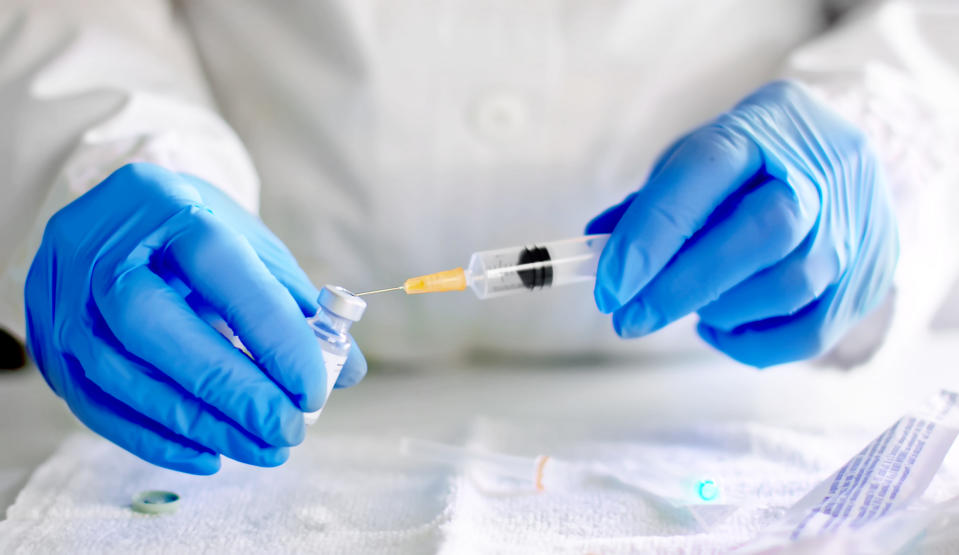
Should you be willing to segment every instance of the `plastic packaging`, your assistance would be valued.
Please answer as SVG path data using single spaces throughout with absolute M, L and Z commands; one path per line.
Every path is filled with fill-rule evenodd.
M 679 469 L 658 465 L 645 464 L 642 476 L 592 461 L 581 462 L 567 461 L 546 455 L 525 457 L 454 446 L 421 439 L 403 438 L 399 450 L 404 455 L 456 466 L 475 465 L 516 483 L 518 490 L 547 492 L 564 491 L 603 484 L 632 491 L 664 505 L 687 511 L 704 532 L 729 513 L 723 511 L 717 512 L 710 510 L 730 503 L 719 484 L 700 470 L 687 468 Z
M 931 516 L 945 511 L 910 513 L 905 510 L 919 499 L 942 464 L 944 458 L 959 432 L 959 394 L 943 390 L 919 410 L 901 418 L 828 478 L 818 485 L 786 512 L 783 518 L 763 531 L 757 538 L 739 548 L 742 553 L 766 553 L 788 548 L 791 553 L 799 552 L 818 553 L 826 552 L 857 553 L 889 552 L 894 550 L 893 544 L 905 542 L 930 522 Z

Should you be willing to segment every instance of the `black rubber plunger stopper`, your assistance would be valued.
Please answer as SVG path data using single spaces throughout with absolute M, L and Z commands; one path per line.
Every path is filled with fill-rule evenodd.
M 548 264 L 541 264 L 536 267 L 519 270 L 518 273 L 521 280 L 526 288 L 531 290 L 538 287 L 541 288 L 551 286 L 553 278 L 553 272 L 552 265 Z M 533 246 L 524 249 L 521 253 L 518 260 L 519 265 L 535 263 L 548 262 L 552 259 L 547 249 L 543 247 Z

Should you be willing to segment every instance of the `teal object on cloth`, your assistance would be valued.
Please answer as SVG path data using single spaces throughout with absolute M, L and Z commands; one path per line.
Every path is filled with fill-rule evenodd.
M 284 245 L 255 217 L 205 181 L 148 164 L 127 165 L 51 217 L 25 283 L 28 349 L 51 387 L 89 428 L 151 463 L 188 473 L 209 474 L 219 470 L 219 455 L 259 466 L 277 466 L 289 457 L 289 448 L 304 439 L 303 411 L 319 410 L 325 400 L 325 374 L 321 351 L 305 317 L 316 311 L 316 290 Z M 242 340 L 252 356 L 248 357 L 211 326 L 209 315 L 221 316 Z M 366 362 L 355 349 L 343 373 L 343 382 L 355 382 L 365 373 Z
M 890 194 L 879 163 L 863 133 L 824 106 L 799 84 L 783 81 L 765 85 L 729 111 L 678 140 L 659 158 L 644 186 L 588 223 L 587 233 L 612 233 L 599 262 L 594 294 L 599 310 L 612 314 L 614 328 L 622 337 L 642 337 L 692 312 L 699 314 L 698 333 L 711 345 L 743 363 L 761 367 L 817 356 L 835 344 L 844 333 L 884 299 L 890 288 L 898 255 L 897 227 Z

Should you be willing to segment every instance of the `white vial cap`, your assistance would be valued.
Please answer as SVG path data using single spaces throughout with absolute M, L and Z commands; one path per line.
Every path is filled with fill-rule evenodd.
M 331 285 L 325 285 L 320 291 L 318 299 L 318 303 L 323 309 L 346 319 L 356 322 L 360 320 L 364 312 L 367 305 L 366 301 L 344 288 L 339 286 Z

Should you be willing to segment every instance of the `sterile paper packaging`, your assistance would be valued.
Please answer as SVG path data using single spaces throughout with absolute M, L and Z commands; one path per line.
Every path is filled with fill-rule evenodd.
M 740 549 L 741 553 L 893 553 L 908 545 L 934 521 L 957 512 L 959 501 L 931 504 L 915 503 L 927 489 L 959 432 L 959 394 L 943 390 L 918 410 L 901 418 L 870 443 L 850 460 L 791 507 L 782 518 Z

